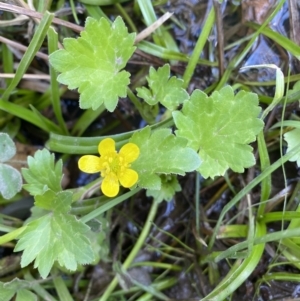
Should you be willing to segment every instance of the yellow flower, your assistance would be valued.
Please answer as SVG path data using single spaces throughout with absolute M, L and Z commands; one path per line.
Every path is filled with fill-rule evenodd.
M 131 163 L 138 158 L 140 151 L 138 146 L 133 143 L 127 143 L 121 148 L 119 153 L 116 152 L 115 147 L 115 141 L 110 138 L 106 138 L 99 143 L 98 150 L 100 157 L 92 155 L 85 155 L 80 158 L 78 164 L 80 170 L 87 173 L 92 173 L 101 172 L 101 176 L 104 178 L 101 185 L 101 189 L 104 195 L 109 197 L 113 197 L 117 195 L 119 191 L 119 182 L 123 187 L 128 188 L 132 187 L 138 181 L 138 176 L 137 172 L 129 168 Z

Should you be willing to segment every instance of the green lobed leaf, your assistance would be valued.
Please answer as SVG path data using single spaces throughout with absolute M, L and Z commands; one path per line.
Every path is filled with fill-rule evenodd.
M 28 281 L 16 278 L 9 282 L 0 282 L 0 300 L 3 301 L 10 301 L 15 294 L 21 292 L 20 294 L 22 295 L 22 292 L 20 291 L 28 291 L 24 289 L 32 286 L 32 284 Z M 34 299 L 22 299 L 25 300 L 36 300 Z M 30 294 L 34 295 L 33 293 Z
M 97 217 L 88 222 L 87 224 L 91 229 L 92 230 L 87 233 L 87 236 L 91 242 L 91 247 L 93 250 L 94 258 L 95 258 L 93 263 L 97 264 L 100 260 L 108 260 L 109 258 L 109 234 L 111 230 L 110 229 L 108 219 L 101 215 Z
M 85 30 L 81 32 L 81 36 L 77 39 L 69 38 L 64 39 L 63 43 L 65 48 L 52 53 L 49 58 L 50 62 L 55 69 L 61 73 L 58 77 L 58 81 L 72 89 L 78 88 L 80 94 L 80 108 L 85 109 L 91 108 L 95 110 L 103 104 L 111 113 L 116 107 L 119 97 L 126 97 L 130 74 L 124 70 L 120 72 L 125 66 L 127 62 L 132 55 L 135 49 L 134 45 L 135 35 L 134 33 L 129 34 L 127 29 L 121 17 L 117 17 L 111 25 L 105 17 L 98 20 L 88 17 L 85 26 Z
M 293 88 L 288 90 L 287 92 L 287 96 L 292 95 L 292 94 L 297 92 L 300 91 L 300 80 L 296 82 L 293 86 Z M 288 99 L 287 100 L 289 103 Z M 292 101 L 294 101 L 293 99 Z
M 21 190 L 22 186 L 22 178 L 20 172 L 16 169 L 6 164 L 1 164 L 0 162 L 0 192 L 5 199 L 10 199 L 14 196 Z
M 31 216 L 27 219 L 26 220 L 26 224 L 27 224 L 32 221 L 40 218 L 41 217 L 42 217 L 49 213 L 49 210 L 47 210 L 37 206 L 36 203 L 35 201 L 35 204 L 36 206 L 32 206 L 30 209 L 31 213 Z
M 8 301 L 12 300 L 13 295 L 14 297 L 15 291 L 13 289 L 7 288 L 4 286 L 6 284 L 2 282 L 0 282 L 0 300 L 4 301 Z
M 185 89 L 182 88 L 184 81 L 174 76 L 170 78 L 170 68 L 169 64 L 165 64 L 164 66 L 159 68 L 156 70 L 152 67 L 150 67 L 149 74 L 147 78 L 148 84 L 150 89 L 144 87 L 136 89 L 138 93 L 137 96 L 144 99 L 149 105 L 154 105 L 160 102 L 165 107 L 170 110 L 175 110 L 184 100 L 188 100 L 189 96 Z
M 243 172 L 245 168 L 249 167 L 255 164 L 255 159 L 252 151 L 252 147 L 247 144 L 256 140 L 256 135 L 263 129 L 263 121 L 258 118 L 261 109 L 258 105 L 258 98 L 256 94 L 244 91 L 240 91 L 235 96 L 233 90 L 230 86 L 226 86 L 219 91 L 216 91 L 209 97 L 203 92 L 196 90 L 192 93 L 190 100 L 183 104 L 182 112 L 178 111 L 173 112 L 174 121 L 178 130 L 175 131 L 176 135 L 188 139 L 188 145 L 198 152 L 202 163 L 198 170 L 204 178 L 224 175 L 225 171 L 229 168 L 236 172 Z
M 296 128 L 284 134 L 284 138 L 288 145 L 287 152 L 288 152 L 293 148 L 299 144 L 300 140 L 300 129 L 298 129 Z M 298 168 L 300 165 L 300 153 L 298 153 L 288 161 L 297 162 Z
M 288 90 L 291 91 L 296 92 L 300 90 L 300 81 L 297 81 L 294 85 L 292 90 Z
M 35 203 L 34 203 L 36 206 L 45 210 L 52 211 L 55 213 L 67 213 L 71 210 L 70 196 L 70 194 L 72 198 L 72 193 L 68 191 L 61 191 L 57 193 L 51 190 L 47 190 L 43 195 L 37 195 L 35 198 Z
M 161 189 L 161 181 L 160 174 L 176 174 L 183 175 L 187 172 L 193 171 L 199 167 L 200 163 L 199 157 L 195 151 L 187 146 L 187 140 L 176 136 L 172 134 L 170 129 L 159 129 L 151 132 L 150 127 L 146 127 L 140 131 L 135 133 L 130 140 L 130 142 L 135 143 L 140 149 L 140 154 L 137 160 L 132 163 L 131 167 L 138 172 L 139 176 L 138 186 L 148 189 L 157 190 Z
M 62 171 L 62 160 L 59 160 L 55 165 L 55 159 L 54 154 L 50 154 L 50 152 L 46 149 L 38 150 L 34 155 L 34 157 L 28 156 L 28 168 L 22 168 L 22 174 L 27 183 L 23 185 L 23 188 L 27 190 L 33 196 L 37 195 L 41 195 L 49 189 L 53 190 L 55 192 L 61 191 L 61 181 L 63 176 Z
M 22 233 L 14 251 L 23 251 L 21 262 L 21 266 L 24 267 L 35 261 L 34 266 L 38 268 L 40 274 L 43 278 L 47 277 L 53 265 L 56 261 L 63 267 L 71 271 L 76 271 L 78 264 L 84 264 L 91 263 L 94 258 L 90 240 L 86 237 L 90 228 L 79 220 L 74 216 L 67 213 L 71 209 L 72 193 L 67 191 L 55 193 L 49 189 L 44 195 L 39 195 L 35 197 L 37 206 L 51 207 L 53 211 L 46 215 L 32 221 L 27 224 L 26 230 Z
M 12 158 L 16 153 L 16 149 L 15 145 L 13 141 L 8 134 L 4 133 L 0 133 L 0 152 L 1 156 L 0 158 L 0 162 L 5 162 Z
M 159 190 L 152 190 L 148 189 L 146 193 L 147 196 L 151 196 L 152 197 L 158 202 L 160 202 L 164 200 L 167 201 L 171 201 L 174 196 L 176 192 L 181 191 L 181 187 L 175 175 L 162 175 L 160 176 L 161 180 L 161 189 Z
M 37 295 L 28 290 L 24 289 L 17 291 L 16 301 L 37 301 L 38 299 L 37 300 Z

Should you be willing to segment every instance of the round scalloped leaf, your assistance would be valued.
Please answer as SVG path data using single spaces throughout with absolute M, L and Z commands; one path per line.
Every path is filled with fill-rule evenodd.
M 16 153 L 16 149 L 15 145 L 13 141 L 8 134 L 4 133 L 0 133 L 0 152 L 1 156 L 0 158 L 0 162 L 5 162 L 12 158 L 15 154 Z
M 176 109 L 183 101 L 188 99 L 189 96 L 185 89 L 182 88 L 184 81 L 174 76 L 170 78 L 170 66 L 167 64 L 164 65 L 156 70 L 151 66 L 147 78 L 149 89 L 145 87 L 139 88 L 136 89 L 138 93 L 137 96 L 142 98 L 150 105 L 154 105 L 160 102 L 164 106 L 168 109 L 172 111 Z
M 127 29 L 121 17 L 117 17 L 115 21 L 111 24 L 107 19 L 103 18 L 98 20 L 88 17 L 85 26 L 85 30 L 81 32 L 81 36 L 77 39 L 71 38 L 66 38 L 63 42 L 65 49 L 61 49 L 51 54 L 49 58 L 50 62 L 55 69 L 61 73 L 58 77 L 58 81 L 63 84 L 68 85 L 69 89 L 73 89 L 78 88 L 80 95 L 80 108 L 85 109 L 92 108 L 94 111 L 104 103 L 105 107 L 111 112 L 116 108 L 119 97 L 126 97 L 130 74 L 123 69 L 132 55 L 135 49 L 134 45 L 135 35 L 134 33 L 129 34 Z
M 137 160 L 131 164 L 131 168 L 135 170 L 139 175 L 138 186 L 152 190 L 161 190 L 161 180 L 160 175 L 163 174 L 167 175 L 170 174 L 174 174 L 185 175 L 186 172 L 190 172 L 195 170 L 200 166 L 201 162 L 199 157 L 193 149 L 187 146 L 187 140 L 176 136 L 172 134 L 171 129 L 159 129 L 152 132 L 149 126 L 137 132 L 131 137 L 130 142 L 135 143 L 140 149 L 140 154 Z
M 293 130 L 288 132 L 284 134 L 284 138 L 288 145 L 287 152 L 291 151 L 290 150 L 298 145 L 300 141 L 300 129 L 293 129 Z M 297 162 L 298 168 L 300 165 L 300 153 L 298 153 L 289 160 L 292 162 Z
M 252 151 L 252 147 L 248 144 L 256 140 L 256 136 L 263 128 L 263 121 L 258 117 L 262 109 L 258 105 L 258 98 L 256 94 L 244 91 L 240 91 L 235 95 L 232 87 L 227 86 L 218 91 L 213 92 L 211 96 L 207 96 L 204 92 L 197 90 L 193 92 L 189 100 L 184 103 L 182 111 L 177 111 L 173 112 L 174 121 L 178 129 L 175 133 L 178 136 L 188 139 L 188 145 L 197 151 L 202 162 L 198 170 L 204 178 L 224 175 L 225 171 L 229 168 L 236 172 L 242 172 L 247 168 L 255 164 L 255 159 Z
M 148 189 L 145 195 L 153 197 L 157 202 L 160 202 L 164 200 L 168 202 L 172 200 L 176 192 L 181 191 L 181 187 L 179 183 L 176 175 L 169 174 L 167 175 L 162 174 L 160 175 L 161 181 L 161 189 L 157 190 L 154 190 Z
M 20 191 L 22 187 L 22 178 L 20 172 L 14 168 L 6 164 L 0 164 L 0 191 L 4 199 L 11 199 L 12 197 L 16 195 L 16 193 Z

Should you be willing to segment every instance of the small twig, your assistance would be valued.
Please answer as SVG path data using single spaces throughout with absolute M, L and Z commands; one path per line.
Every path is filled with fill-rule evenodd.
M 10 20 L 1 20 L 0 23 L 0 27 L 4 27 L 20 25 L 28 21 L 29 18 L 28 17 L 23 15 L 20 15 L 15 18 Z
M 7 45 L 22 51 L 24 52 L 29 48 L 21 44 L 14 41 L 8 39 L 4 37 L 0 36 L 0 42 L 1 42 Z M 45 60 L 46 61 L 48 61 L 48 55 L 41 52 L 37 52 L 36 55 L 36 56 L 41 58 Z
M 173 15 L 173 13 L 167 12 L 155 22 L 141 32 L 136 36 L 135 43 L 136 44 L 141 41 L 147 37 L 152 33 L 158 28 L 167 20 Z
M 300 46 L 300 34 L 299 36 L 300 28 L 300 16 L 298 6 L 299 8 L 299 1 L 297 0 L 290 0 L 288 1 L 289 7 L 289 12 L 290 32 L 290 39 Z M 300 70 L 300 62 L 294 56 L 293 58 L 293 63 L 298 71 Z
M 10 4 L 0 3 L 0 10 L 2 10 L 10 12 L 28 16 L 35 18 L 42 19 L 43 15 L 44 14 L 34 11 Z M 65 21 L 57 18 L 53 18 L 52 23 L 53 23 L 57 25 L 61 25 L 69 28 L 78 33 L 82 31 L 84 27 L 76 25 L 70 22 Z
M 23 79 L 31 79 L 42 80 L 46 80 L 50 81 L 50 76 L 45 74 L 24 74 L 22 78 Z M 15 74 L 13 73 L 0 73 L 0 78 L 14 78 L 15 76 Z
M 216 0 L 214 0 L 214 7 L 216 15 L 216 19 L 217 37 L 218 57 L 219 65 L 219 78 L 221 78 L 223 76 L 224 72 L 224 40 L 223 25 L 223 21 L 220 8 L 221 4 Z

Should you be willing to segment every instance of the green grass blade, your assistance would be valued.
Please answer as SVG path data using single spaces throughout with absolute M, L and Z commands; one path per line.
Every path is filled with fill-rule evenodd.
M 288 281 L 288 282 L 292 281 L 300 283 L 300 274 L 297 274 L 285 272 L 272 272 L 272 273 L 265 275 L 262 278 L 262 280 L 266 282 L 273 281 Z
M 61 130 L 58 126 L 53 123 L 48 119 L 43 116 L 36 110 L 33 112 L 28 109 L 10 102 L 0 99 L 0 110 L 2 110 L 22 119 L 28 121 L 28 122 L 33 124 L 47 132 L 52 132 L 56 133 L 61 134 Z
M 68 135 L 68 131 L 62 115 L 61 105 L 60 100 L 59 86 L 57 80 L 57 74 L 53 67 L 50 64 L 49 69 L 50 67 L 50 73 L 51 81 L 50 83 L 52 95 L 51 96 L 53 108 L 56 118 L 61 129 L 64 134 Z M 51 26 L 48 31 L 48 47 L 49 55 L 58 49 L 58 36 L 54 29 Z
M 288 38 L 284 36 L 283 36 L 279 33 L 274 31 L 268 27 L 264 27 L 261 31 L 261 33 L 271 39 L 277 44 L 278 44 L 288 51 L 299 60 L 300 60 L 300 46 Z M 258 30 L 260 27 L 260 25 L 253 23 L 247 23 L 246 25 L 250 27 L 251 28 Z
M 137 192 L 141 190 L 141 188 L 136 188 L 120 196 L 115 198 L 109 202 L 104 204 L 86 215 L 80 218 L 80 220 L 84 223 L 86 223 L 91 220 L 95 218 L 112 208 L 119 204 L 125 200 L 136 194 Z
M 137 0 L 139 7 L 144 18 L 145 22 L 146 25 L 149 26 L 157 20 L 157 18 L 151 1 L 149 0 Z M 160 32 L 160 30 L 158 27 L 157 31 Z
M 276 84 L 276 80 L 272 80 L 263 82 L 259 81 L 250 81 L 238 80 L 238 82 L 240 82 L 247 86 L 274 86 Z M 288 77 L 285 77 L 284 80 L 285 83 L 290 82 L 294 82 L 300 80 L 300 74 L 296 74 L 294 75 L 290 75 L 289 80 Z
M 1 99 L 8 100 L 12 92 L 16 87 L 22 78 L 28 68 L 34 57 L 36 53 L 40 48 L 47 34 L 50 25 L 54 16 L 52 13 L 46 12 L 39 25 L 24 55 L 21 60 L 17 70 L 15 76 L 6 90 L 3 95 Z
M 185 62 L 189 62 L 190 59 L 188 55 L 176 51 L 170 50 L 166 48 L 147 41 L 142 41 L 138 43 L 137 48 L 143 51 L 144 52 L 163 59 L 168 60 L 175 60 Z M 200 59 L 198 57 L 198 59 L 197 63 L 200 64 L 213 67 L 217 66 L 217 63 L 206 60 Z
M 183 88 L 187 88 L 189 84 L 197 64 L 202 51 L 206 43 L 210 33 L 215 21 L 215 12 L 213 7 L 212 7 L 209 13 L 202 29 L 202 31 L 198 39 L 185 71 L 183 77 L 184 85 L 183 83 Z
M 154 219 L 158 208 L 158 204 L 154 199 L 151 207 L 143 228 L 135 244 L 122 266 L 122 269 L 126 271 L 130 266 L 131 264 L 138 254 L 147 237 L 148 236 Z M 108 299 L 118 283 L 118 278 L 115 276 L 106 289 L 103 295 L 100 297 L 99 301 L 105 301 Z
M 274 10 L 266 19 L 263 23 L 255 33 L 251 39 L 243 49 L 241 53 L 237 56 L 230 62 L 216 88 L 216 90 L 218 90 L 222 88 L 228 80 L 233 69 L 237 68 L 237 67 L 242 61 L 251 49 L 257 38 L 264 28 L 265 28 L 278 12 L 281 8 L 285 2 L 285 0 L 281 0 L 278 4 L 276 8 Z
M 73 135 L 81 136 L 85 131 L 91 124 L 91 123 L 95 121 L 95 119 L 99 117 L 106 109 L 103 103 L 99 108 L 95 110 L 89 109 L 84 112 L 77 121 L 72 130 L 71 133 Z
M 120 3 L 116 3 L 115 6 L 118 10 L 120 13 L 120 14 L 126 22 L 127 23 L 129 27 L 131 32 L 138 32 L 138 30 L 135 25 L 134 22 L 122 5 Z
M 62 278 L 61 276 L 57 276 L 54 272 L 51 272 L 52 277 L 53 275 L 53 280 L 54 286 L 58 295 L 60 300 L 67 301 L 74 301 L 67 287 L 65 282 Z
M 280 221 L 284 220 L 285 221 L 296 220 L 296 223 L 299 219 L 300 221 L 300 212 L 290 211 L 287 211 L 283 212 L 271 212 L 264 214 L 264 216 L 259 220 L 265 223 Z M 293 228 L 295 227 L 290 227 Z
M 178 51 L 177 43 L 175 41 L 172 35 L 170 35 L 166 29 L 162 25 L 156 29 L 152 36 L 152 37 L 154 41 L 157 45 L 165 46 L 168 50 Z M 138 4 L 147 26 L 150 26 L 157 21 L 157 17 L 151 0 L 137 0 Z
M 276 127 L 281 127 L 281 124 L 284 128 L 284 126 L 289 127 L 300 128 L 300 121 L 289 120 L 286 120 L 278 122 L 271 127 L 271 129 L 278 128 Z
M 99 6 L 87 4 L 84 4 L 84 6 L 89 16 L 93 17 L 94 19 L 98 20 L 103 17 L 110 21 L 111 22 L 109 19 Z
M 72 12 L 72 14 L 77 25 L 78 24 L 81 22 L 79 22 L 75 6 L 74 1 L 75 0 L 70 0 L 70 4 Z
M 217 239 L 232 238 L 244 238 L 247 236 L 248 230 L 248 225 L 234 224 L 229 224 L 231 225 L 227 225 L 223 226 L 220 235 L 219 233 Z
M 282 254 L 286 259 L 289 263 L 289 264 L 293 264 L 296 268 L 300 269 L 300 260 L 299 256 L 300 248 L 296 251 L 296 255 L 295 256 L 295 252 L 291 252 L 283 246 L 281 249 L 282 249 Z
M 281 70 L 277 66 L 273 65 L 262 65 L 258 67 L 265 67 L 274 68 L 276 71 L 276 85 L 275 94 L 272 102 L 264 111 L 261 118 L 265 119 L 269 112 L 271 112 L 284 96 L 284 76 Z M 258 216 L 262 216 L 264 213 L 266 205 L 266 201 L 268 200 L 270 196 L 272 183 L 271 182 L 271 174 L 263 178 L 261 185 L 261 193 L 260 204 L 258 210 Z M 264 137 L 264 133 L 262 130 L 258 137 L 258 147 L 260 158 L 261 167 L 261 171 L 263 171 L 270 166 L 270 160 L 269 156 L 268 151 Z
M 187 62 L 190 58 L 185 54 L 169 50 L 164 47 L 155 44 L 148 41 L 141 41 L 137 44 L 137 48 L 143 51 L 144 52 L 160 58 L 171 60 L 171 59 L 175 59 L 180 61 Z
M 282 239 L 280 243 L 280 247 L 284 247 L 285 250 L 286 248 L 295 256 L 299 257 L 300 248 L 299 243 L 299 237 L 295 237 L 297 238 L 288 238 Z
M 62 134 L 62 132 L 61 128 L 52 122 L 47 118 L 42 115 L 34 106 L 30 105 L 30 107 L 33 113 L 40 121 L 40 125 L 42 125 L 46 130 L 49 134 L 50 132 Z
M 38 3 L 37 10 L 38 12 L 43 13 L 47 10 L 47 4 L 49 4 L 48 1 L 39 1 Z
M 300 228 L 295 228 L 297 229 L 284 230 L 278 231 L 271 233 L 266 234 L 260 237 L 256 237 L 254 240 L 254 245 L 264 244 L 267 243 L 276 241 L 280 241 L 284 239 L 291 238 L 296 238 L 300 236 Z M 248 245 L 248 241 L 244 241 L 242 242 L 234 245 L 226 250 L 222 252 L 213 252 L 204 259 L 203 262 L 204 263 L 212 261 L 218 262 L 223 259 L 228 258 L 236 258 L 239 251 L 245 250 Z
M 154 297 L 157 301 L 158 300 L 168 301 L 169 299 L 166 295 L 162 293 L 158 290 L 152 285 L 145 285 L 136 280 L 131 277 L 130 276 L 131 275 L 127 273 L 127 277 L 129 276 L 130 278 L 129 278 L 132 283 L 139 288 L 144 291 L 148 293 L 152 298 L 153 299 Z M 141 300 L 140 298 L 139 300 Z
M 257 266 L 258 262 L 259 262 L 264 251 L 264 244 L 259 244 L 252 247 L 252 251 L 242 263 L 238 260 L 231 270 L 216 288 L 208 295 L 202 299 L 203 301 L 207 300 L 214 301 L 222 301 L 235 292 L 245 280 L 247 280 L 250 275 Z M 266 228 L 264 224 L 256 223 L 256 232 L 255 237 L 259 238 L 265 235 L 266 232 Z M 249 243 L 246 241 L 247 245 Z
M 280 167 L 291 158 L 300 151 L 300 144 L 299 144 L 282 157 L 280 158 L 270 166 L 265 169 L 262 173 L 253 180 L 236 195 L 230 202 L 226 204 L 220 214 L 219 218 L 212 235 L 209 243 L 208 248 L 211 249 L 214 243 L 216 236 L 219 231 L 222 221 L 227 212 L 240 201 L 240 199 L 246 195 L 247 193 L 251 191 L 251 189 L 258 185 L 263 179 L 269 175 L 278 168 Z
M 174 277 L 173 278 L 169 277 L 168 279 L 157 282 L 155 282 L 151 285 L 157 290 L 164 290 L 168 288 L 173 286 L 174 285 L 178 282 L 178 279 Z M 145 293 L 145 294 L 138 298 L 136 301 L 149 301 L 153 300 L 153 295 L 149 293 Z
M 22 226 L 24 227 L 19 228 L 8 233 L 4 235 L 0 236 L 0 245 L 2 245 L 13 240 L 17 239 L 22 232 L 26 229 L 26 226 Z
M 266 201 L 269 199 L 272 187 L 271 174 L 268 174 L 263 180 L 262 178 L 261 187 L 261 192 L 260 203 L 258 209 L 257 216 L 260 217 L 264 215 L 266 205 Z M 257 137 L 259 156 L 260 160 L 261 170 L 262 172 L 267 169 L 270 165 L 270 160 L 269 155 L 264 136 L 264 132 L 262 130 Z
M 13 55 L 9 48 L 3 42 L 2 47 L 2 59 L 3 69 L 4 73 L 13 73 L 14 71 L 14 66 L 13 68 L 14 60 Z M 11 83 L 12 79 L 5 79 L 6 84 L 7 86 Z

